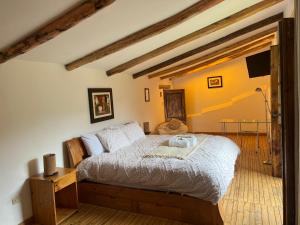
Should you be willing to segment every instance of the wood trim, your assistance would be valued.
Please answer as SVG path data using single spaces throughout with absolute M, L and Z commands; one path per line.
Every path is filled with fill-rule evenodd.
M 299 80 L 300 74 L 300 3 L 299 1 L 295 1 L 295 16 L 296 20 L 295 25 L 296 31 L 295 29 L 296 35 L 296 44 L 297 48 L 296 59 L 296 73 Z M 300 224 L 300 179 L 300 170 L 299 161 L 300 157 L 299 156 L 300 150 L 298 147 L 298 151 L 296 151 L 295 159 L 296 161 L 296 205 L 298 210 L 296 212 L 296 224 Z
M 84 65 L 92 62 L 106 56 L 146 39 L 163 32 L 179 24 L 196 15 L 201 13 L 206 10 L 218 4 L 225 0 L 202 0 L 183 10 L 178 13 L 163 20 L 131 34 L 121 39 L 103 47 L 93 52 L 70 63 L 65 66 L 68 71 L 73 70 Z
M 260 33 L 247 38 L 218 50 L 192 60 L 164 70 L 148 75 L 148 78 L 153 78 L 168 74 L 169 73 L 191 66 L 197 63 L 202 62 L 211 58 L 216 57 L 216 56 L 224 53 L 225 52 L 231 51 L 239 47 L 243 46 L 259 39 L 261 41 L 266 39 L 270 39 L 270 35 L 278 30 L 275 26 L 274 28 L 269 29 Z
M 226 42 L 256 30 L 279 21 L 283 18 L 283 12 L 278 14 L 270 17 L 253 24 L 246 27 L 230 34 L 223 37 L 214 41 L 204 45 L 197 48 L 184 53 L 167 60 L 146 69 L 133 74 L 133 78 L 137 78 L 141 76 L 146 75 L 153 72 L 161 69 L 168 66 L 199 53 L 225 43 Z M 144 62 L 142 61 L 134 65 L 136 65 L 139 63 Z M 150 53 L 146 53 L 151 55 L 151 51 Z M 131 60 L 132 61 L 137 59 L 138 58 Z
M 282 104 L 282 134 L 283 156 L 283 201 L 284 205 L 283 216 L 284 225 L 295 225 L 296 217 L 296 205 L 295 160 L 295 156 L 299 146 L 299 124 L 298 126 L 299 118 L 299 111 L 297 78 L 294 67 L 295 53 L 295 48 L 294 37 L 295 39 L 294 27 L 295 23 L 293 18 L 285 18 L 280 22 L 279 27 L 280 53 L 280 76 L 282 84 L 281 86 Z
M 209 60 L 202 63 L 200 63 L 186 69 L 173 73 L 163 76 L 160 78 L 161 80 L 175 77 L 179 77 L 188 74 L 188 73 L 197 72 L 220 64 L 237 58 L 242 56 L 253 52 L 258 51 L 271 45 L 271 40 L 267 41 L 269 42 L 263 42 L 259 44 L 258 42 L 255 43 L 230 52 L 219 56 Z
M 79 194 L 79 201 L 81 202 L 117 209 L 156 216 L 167 218 L 190 223 L 197 225 L 224 225 L 224 224 L 219 211 L 218 205 L 214 205 L 210 202 L 187 196 L 183 196 L 176 193 L 168 193 L 164 192 L 130 188 L 118 186 L 109 185 L 87 182 L 81 182 L 78 184 Z
M 280 63 L 279 46 L 277 45 L 275 46 L 271 46 L 271 140 L 272 162 L 272 175 L 276 177 L 282 177 L 282 164 L 281 149 L 282 151 L 281 142 L 281 128 L 279 124 L 279 87 L 280 89 L 279 82 L 279 73 Z
M 159 89 L 171 89 L 171 85 L 159 85 Z
M 10 59 L 11 59 L 21 54 L 23 54 L 36 47 L 50 40 L 64 32 L 77 24 L 86 18 L 92 15 L 101 9 L 113 3 L 116 0 L 87 0 L 82 3 L 74 7 L 67 12 L 61 15 L 57 18 L 20 41 L 12 45 L 1 52 L 0 53 L 0 63 L 3 63 Z

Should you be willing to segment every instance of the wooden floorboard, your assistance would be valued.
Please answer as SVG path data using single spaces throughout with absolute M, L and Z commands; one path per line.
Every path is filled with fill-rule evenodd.
M 272 171 L 271 166 L 263 164 L 263 161 L 268 159 L 268 145 L 265 136 L 259 136 L 260 147 L 256 153 L 255 137 L 251 136 L 242 136 L 242 146 L 241 143 L 241 139 L 234 136 L 228 136 L 233 140 L 240 145 L 241 153 L 237 161 L 235 177 L 227 192 L 221 201 L 220 209 L 225 225 L 254 225 L 258 224 L 267 225 L 282 225 L 282 179 L 271 177 Z
M 223 220 L 225 225 L 282 225 L 282 179 L 271 177 L 272 171 L 271 166 L 262 164 L 268 157 L 268 147 L 266 137 L 260 135 L 260 148 L 256 154 L 256 149 L 255 137 L 251 136 L 244 136 L 240 139 L 232 135 L 228 138 L 230 138 L 240 145 L 241 149 L 241 153 L 237 161 L 235 177 L 232 182 L 227 192 L 219 204 Z M 62 225 L 151 225 L 184 225 L 185 223 L 178 222 L 156 217 L 132 213 L 85 204 L 81 204 L 79 212 L 75 214 L 67 220 L 62 223 Z

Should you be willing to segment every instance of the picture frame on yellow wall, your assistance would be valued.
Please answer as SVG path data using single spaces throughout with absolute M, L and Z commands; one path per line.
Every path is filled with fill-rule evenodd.
M 215 76 L 211 77 L 208 77 L 207 80 L 208 84 L 208 88 L 222 88 L 223 86 L 222 76 Z

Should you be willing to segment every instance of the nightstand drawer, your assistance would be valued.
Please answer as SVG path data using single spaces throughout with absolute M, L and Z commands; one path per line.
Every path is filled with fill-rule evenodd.
M 63 178 L 65 179 L 61 179 L 54 183 L 55 192 L 56 192 L 73 183 L 76 182 L 76 173 L 69 173 L 71 174 L 67 174 L 69 175 Z

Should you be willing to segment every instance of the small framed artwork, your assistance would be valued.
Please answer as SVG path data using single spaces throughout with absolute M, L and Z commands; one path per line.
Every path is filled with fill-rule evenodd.
M 222 76 L 215 76 L 213 77 L 208 77 L 207 80 L 208 84 L 208 88 L 219 88 L 223 87 L 222 78 Z
M 88 88 L 89 107 L 90 111 L 90 119 L 91 123 L 94 123 L 106 120 L 113 119 L 114 117 L 113 98 L 112 93 L 112 89 L 110 88 Z
M 145 88 L 144 90 L 145 102 L 150 102 L 150 92 L 149 88 Z

